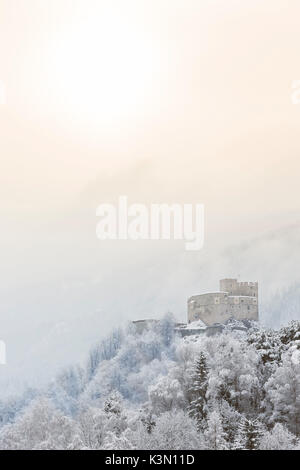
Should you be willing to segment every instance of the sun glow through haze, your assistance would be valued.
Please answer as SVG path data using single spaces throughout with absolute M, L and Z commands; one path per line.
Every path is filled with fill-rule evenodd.
M 158 54 L 154 44 L 153 38 L 149 38 L 142 30 L 138 30 L 137 25 L 132 26 L 128 21 L 117 14 L 106 11 L 95 18 L 91 18 L 64 30 L 56 34 L 51 43 L 48 63 L 52 96 L 55 103 L 59 102 L 65 113 L 73 115 L 75 119 L 92 126 L 107 125 L 124 120 L 145 112 L 145 105 L 150 102 L 153 94 L 155 73 L 158 72 Z

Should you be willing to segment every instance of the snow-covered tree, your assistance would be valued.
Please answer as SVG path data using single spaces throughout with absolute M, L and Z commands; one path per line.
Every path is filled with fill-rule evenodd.
M 269 413 L 269 421 L 272 423 L 280 422 L 286 425 L 291 432 L 297 436 L 300 436 L 300 363 L 296 357 L 295 361 L 292 350 L 284 355 L 282 365 L 278 367 L 274 373 L 267 382 L 265 387 L 267 394 L 266 402 L 271 406 L 267 413 Z
M 158 333 L 162 339 L 162 342 L 165 347 L 169 347 L 173 341 L 174 339 L 174 331 L 175 319 L 172 313 L 168 312 L 170 313 L 165 314 L 163 318 L 154 326 L 154 331 Z
M 104 412 L 110 415 L 112 414 L 113 415 L 120 416 L 121 413 L 123 408 L 122 403 L 122 398 L 119 392 L 117 391 L 113 391 L 106 399 L 104 405 Z
M 167 316 L 162 322 L 155 323 L 142 333 L 129 326 L 125 334 L 119 329 L 102 341 L 90 353 L 87 369 L 75 365 L 64 370 L 41 390 L 30 390 L 16 398 L 0 400 L 0 449 L 209 449 L 299 449 L 300 397 L 300 365 L 299 322 L 294 322 L 277 332 L 253 327 L 251 332 L 231 331 L 229 326 L 219 335 L 208 337 L 204 335 L 181 338 L 174 335 L 174 320 Z
M 88 358 L 87 369 L 87 374 L 89 380 L 95 375 L 101 361 L 109 360 L 115 357 L 121 346 L 123 339 L 123 332 L 120 328 L 116 328 L 112 333 L 93 348 L 91 350 Z
M 220 416 L 225 434 L 226 441 L 229 448 L 233 445 L 237 434 L 242 415 L 225 400 L 221 400 L 219 401 L 212 401 L 209 406 L 211 410 L 217 410 Z
M 212 411 L 208 416 L 207 424 L 207 428 L 204 433 L 206 446 L 207 449 L 216 450 L 223 450 L 227 448 L 226 435 L 225 430 L 224 432 L 222 421 L 220 416 L 217 411 Z
M 151 361 L 141 365 L 139 370 L 132 371 L 127 375 L 126 386 L 127 393 L 127 397 L 131 402 L 139 404 L 145 403 L 148 399 L 148 388 L 155 383 L 158 377 L 167 375 L 171 370 L 173 370 L 172 377 L 177 378 L 174 374 L 174 368 L 169 360 L 161 359 L 160 360 L 156 358 Z
M 191 400 L 189 408 L 189 412 L 190 416 L 196 419 L 199 429 L 201 424 L 207 413 L 207 400 L 208 378 L 208 368 L 206 358 L 203 352 L 201 351 L 195 363 L 192 379 L 191 396 Z
M 142 424 L 132 434 L 131 439 L 136 449 L 153 450 L 178 450 L 201 449 L 205 448 L 204 438 L 197 431 L 196 426 L 196 422 L 181 410 L 175 410 L 177 411 L 166 412 L 160 415 L 157 419 L 156 424 L 150 435 Z
M 123 400 L 121 396 L 118 391 L 114 391 L 106 398 L 103 410 L 107 417 L 106 428 L 107 431 L 112 431 L 118 438 L 122 432 L 126 430 L 127 426 L 127 417 L 126 412 L 124 408 Z
M 21 450 L 48 449 L 65 449 L 72 448 L 74 440 L 78 432 L 77 426 L 74 421 L 58 412 L 50 402 L 44 398 L 39 398 L 32 402 L 22 415 L 20 415 L 14 423 L 6 425 L 1 429 L 0 436 L 0 449 L 8 450 L 11 449 Z
M 141 410 L 140 415 L 140 420 L 141 422 L 144 426 L 148 434 L 151 434 L 156 424 L 157 417 L 153 414 L 151 409 L 147 409 L 149 408 L 147 406 L 146 408 Z
M 179 382 L 183 391 L 186 403 L 190 403 L 192 399 L 192 392 L 193 388 L 192 386 L 195 363 L 197 357 L 199 353 L 199 344 L 180 340 L 177 339 L 174 346 L 175 348 L 175 357 L 173 367 L 173 375 Z
M 184 396 L 181 386 L 178 380 L 169 375 L 159 377 L 154 385 L 150 386 L 148 390 L 150 404 L 152 409 L 155 414 L 159 414 L 174 409 L 178 409 L 183 408 L 185 403 Z
M 106 426 L 108 419 L 106 414 L 103 410 L 96 408 L 89 407 L 88 409 L 81 411 L 77 417 L 77 420 L 79 428 L 79 440 L 80 438 L 79 448 L 95 450 L 96 449 L 100 449 L 104 443 L 104 440 L 106 436 Z
M 261 400 L 261 391 L 258 366 L 260 359 L 255 349 L 246 344 L 246 342 L 239 339 L 230 334 L 223 334 L 216 337 L 208 338 L 203 342 L 206 349 L 206 355 L 210 371 L 210 375 L 208 383 L 208 398 L 215 400 L 225 400 L 239 412 L 250 413 L 258 410 Z
M 250 450 L 259 450 L 260 443 L 263 433 L 262 426 L 260 422 L 256 419 L 252 420 L 245 417 L 243 417 L 241 421 L 239 426 L 238 433 L 234 446 L 235 449 Z
M 250 330 L 247 336 L 247 340 L 248 344 L 253 345 L 258 352 L 261 358 L 262 363 L 265 365 L 269 363 L 279 363 L 281 359 L 281 356 L 284 350 L 284 347 L 280 338 L 279 332 L 269 329 L 270 330 L 260 329 L 256 328 L 255 330 Z
M 279 334 L 281 342 L 289 348 L 296 344 L 300 349 L 300 321 L 295 321 L 295 320 L 288 323 L 290 324 L 285 327 L 283 327 L 279 330 Z
M 295 448 L 296 442 L 296 438 L 293 434 L 288 431 L 286 427 L 277 422 L 271 431 L 266 431 L 263 435 L 260 442 L 260 450 L 291 450 Z
M 129 430 L 126 430 L 118 436 L 112 432 L 110 431 L 107 433 L 102 447 L 103 450 L 134 450 L 135 448 L 131 441 L 131 435 Z
M 0 428 L 5 425 L 13 422 L 18 415 L 40 394 L 37 390 L 31 388 L 27 388 L 21 396 L 15 396 L 4 399 L 0 401 Z

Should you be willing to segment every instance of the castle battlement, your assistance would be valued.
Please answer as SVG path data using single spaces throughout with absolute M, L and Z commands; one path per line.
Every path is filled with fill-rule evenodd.
M 240 282 L 235 279 L 228 278 L 220 280 L 220 291 L 191 296 L 188 300 L 188 323 L 199 320 L 201 320 L 208 326 L 218 323 L 223 323 L 231 317 L 241 320 L 247 319 L 252 320 L 258 320 L 258 282 Z

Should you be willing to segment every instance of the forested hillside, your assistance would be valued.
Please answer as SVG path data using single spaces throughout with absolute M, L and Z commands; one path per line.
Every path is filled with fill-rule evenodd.
M 75 365 L 61 372 L 46 388 L 38 390 L 29 389 L 21 396 L 0 402 L 0 449 L 216 449 L 300 449 L 300 322 L 293 322 L 277 331 L 263 329 L 255 325 L 247 331 L 233 331 L 228 326 L 222 334 L 211 337 L 202 336 L 179 337 L 174 334 L 174 322 L 171 315 L 167 315 L 159 322 L 140 335 L 131 324 L 125 329 L 116 330 L 92 349 L 84 366 Z

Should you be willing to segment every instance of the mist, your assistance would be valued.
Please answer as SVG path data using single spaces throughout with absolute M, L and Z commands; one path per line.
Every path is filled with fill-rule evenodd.
M 291 102 L 292 82 L 299 76 L 299 5 L 297 1 L 272 0 L 244 2 L 192 1 L 127 2 L 87 1 L 28 1 L 24 3 L 0 0 L 0 47 L 2 66 L 0 80 L 5 86 L 6 100 L 0 107 L 1 170 L 0 175 L 1 214 L 0 339 L 6 343 L 7 364 L 0 367 L 0 394 L 9 394 L 28 386 L 38 386 L 49 381 L 60 369 L 68 364 L 85 361 L 90 348 L 112 329 L 133 320 L 160 317 L 170 310 L 179 321 L 186 321 L 186 304 L 188 296 L 218 288 L 219 278 L 230 277 L 259 282 L 260 322 L 275 329 L 293 319 L 299 319 L 299 244 L 300 236 L 299 188 L 300 152 L 299 129 L 300 107 Z M 120 195 L 127 195 L 129 203 L 205 204 L 205 240 L 203 250 L 187 252 L 182 241 L 99 241 L 96 236 L 96 207 L 105 202 L 116 204 Z M 97 36 L 97 20 L 102 24 L 108 18 L 107 36 Z M 80 46 L 75 61 L 72 43 Z M 130 66 L 124 70 L 124 54 Z

